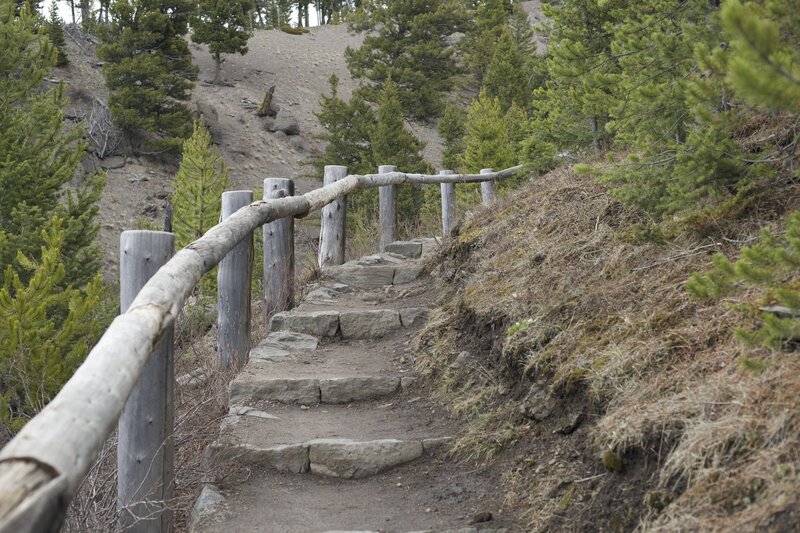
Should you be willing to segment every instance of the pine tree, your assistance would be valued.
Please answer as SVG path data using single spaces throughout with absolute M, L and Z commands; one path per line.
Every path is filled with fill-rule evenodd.
M 366 83 L 360 90 L 367 101 L 377 103 L 387 78 L 396 84 L 404 116 L 422 120 L 429 120 L 438 117 L 443 109 L 442 96 L 450 90 L 458 68 L 453 56 L 453 50 L 445 41 L 446 37 L 460 28 L 463 23 L 461 12 L 452 3 L 441 0 L 399 0 L 385 4 L 374 5 L 362 27 L 367 28 L 367 34 L 361 47 L 356 50 L 348 47 L 345 53 L 348 69 L 355 79 L 365 79 Z
M 413 134 L 406 129 L 403 118 L 399 92 L 393 81 L 389 79 L 385 84 L 380 96 L 375 122 L 371 129 L 370 134 L 373 166 L 383 164 L 392 164 L 406 172 L 423 172 L 428 166 L 420 154 L 424 146 Z
M 349 172 L 361 174 L 373 172 L 371 152 L 370 127 L 375 121 L 374 111 L 357 93 L 348 102 L 338 96 L 338 77 L 334 74 L 330 79 L 331 95 L 321 95 L 320 111 L 315 114 L 325 132 L 319 137 L 327 143 L 324 152 L 318 156 L 312 156 L 311 162 L 317 170 L 317 175 L 322 176 L 325 165 L 343 165 L 348 167 Z
M 221 210 L 221 196 L 228 184 L 229 172 L 222 159 L 211 144 L 211 136 L 201 121 L 195 121 L 192 136 L 184 142 L 181 163 L 174 182 L 175 192 L 172 199 L 173 207 L 173 227 L 176 237 L 176 247 L 180 249 L 202 236 L 207 230 L 218 223 Z
M 214 85 L 220 82 L 220 70 L 222 61 L 221 54 L 229 54 L 238 53 L 242 55 L 246 54 L 248 50 L 247 43 L 252 34 L 250 30 L 250 13 L 254 8 L 253 0 L 199 0 L 198 9 L 191 22 L 192 30 L 192 41 L 199 43 L 208 44 L 209 51 L 215 59 L 215 66 Z
M 455 169 L 460 167 L 460 159 L 464 149 L 464 143 L 466 112 L 452 103 L 448 102 L 440 119 L 437 126 L 438 133 L 444 142 L 443 166 L 448 169 Z
M 722 19 L 725 30 L 732 38 L 731 46 L 733 55 L 728 70 L 728 80 L 739 95 L 756 105 L 793 113 L 800 112 L 800 53 L 797 48 L 800 43 L 800 21 L 797 16 L 789 16 L 798 6 L 790 0 L 778 0 L 764 4 L 753 2 L 742 3 L 738 0 L 730 0 L 725 3 L 722 10 Z
M 84 131 L 80 127 L 69 129 L 64 126 L 64 110 L 67 104 L 61 84 L 50 90 L 42 90 L 44 78 L 56 61 L 56 53 L 51 44 L 34 34 L 34 18 L 25 10 L 16 18 L 16 3 L 7 0 L 0 1 L 0 46 L 5 52 L 0 57 L 0 92 L 4 97 L 0 102 L 0 151 L 3 155 L 3 164 L 0 168 L 0 268 L 4 271 L 10 264 L 25 282 L 28 276 L 18 263 L 19 252 L 30 258 L 38 258 L 42 244 L 41 228 L 47 226 L 53 214 L 62 219 L 65 236 L 63 251 L 66 264 L 65 282 L 80 288 L 94 277 L 100 268 L 101 250 L 94 240 L 99 228 L 95 221 L 97 210 L 96 201 L 102 192 L 106 180 L 100 175 L 91 177 L 75 193 L 67 193 L 67 202 L 61 202 L 62 188 L 74 175 L 87 148 L 81 140 Z
M 177 150 L 191 131 L 191 112 L 183 102 L 188 101 L 198 70 L 191 62 L 191 55 L 183 35 L 187 34 L 189 17 L 194 8 L 193 0 L 119 0 L 111 6 L 112 22 L 100 30 L 101 43 L 97 49 L 97 54 L 104 62 L 103 71 L 110 94 L 109 106 L 116 123 L 123 131 L 128 152 L 138 149 L 141 141 L 157 150 Z
M 389 79 L 385 84 L 380 96 L 375 122 L 370 131 L 373 168 L 385 164 L 393 165 L 403 172 L 422 173 L 430 168 L 421 155 L 424 144 L 405 128 L 399 94 L 393 81 Z M 398 188 L 398 216 L 406 223 L 414 224 L 418 219 L 423 199 L 421 186 L 417 184 Z
M 466 121 L 465 151 L 462 157 L 462 167 L 465 172 L 477 172 L 483 168 L 503 169 L 514 165 L 514 154 L 511 149 L 509 134 L 505 123 L 502 107 L 497 99 L 488 97 L 485 92 L 481 92 L 478 98 L 473 101 L 469 108 Z
M 63 22 L 59 17 L 56 3 L 52 2 L 49 17 L 45 26 L 47 36 L 50 42 L 57 50 L 57 54 L 56 67 L 65 67 L 70 63 L 66 51 L 66 43 L 64 35 Z
M 2 381 L 0 392 L 0 425 L 14 433 L 47 404 L 83 361 L 100 332 L 103 320 L 99 313 L 104 289 L 98 274 L 81 290 L 67 283 L 66 272 L 61 258 L 64 254 L 64 233 L 59 219 L 55 217 L 41 234 L 42 247 L 37 261 L 20 253 L 17 261 L 26 271 L 27 283 L 10 265 L 5 268 L 3 284 L 0 288 L 0 374 Z
M 524 109 L 529 107 L 535 80 L 534 74 L 528 70 L 533 64 L 527 59 L 528 55 L 515 41 L 509 28 L 503 27 L 500 34 L 491 60 L 486 68 L 485 75 L 483 79 L 483 88 L 489 97 L 497 98 L 505 111 L 514 103 Z
M 481 0 L 476 2 L 472 14 L 472 22 L 467 28 L 465 36 L 459 44 L 468 70 L 479 86 L 483 83 L 484 76 L 489 64 L 494 56 L 496 47 L 502 32 L 512 12 L 513 1 L 507 0 Z

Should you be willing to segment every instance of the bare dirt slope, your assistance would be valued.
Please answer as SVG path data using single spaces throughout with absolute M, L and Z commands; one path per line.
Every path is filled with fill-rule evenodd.
M 344 60 L 345 48 L 359 46 L 362 37 L 348 33 L 345 26 L 314 27 L 306 35 L 292 35 L 276 30 L 257 31 L 250 41 L 248 54 L 226 56 L 222 69 L 222 85 L 212 85 L 207 82 L 213 78 L 213 61 L 205 46 L 190 44 L 194 62 L 200 67 L 199 80 L 193 92 L 191 105 L 193 110 L 202 109 L 211 125 L 215 142 L 231 171 L 231 188 L 259 189 L 265 177 L 295 177 L 298 192 L 305 192 L 319 186 L 310 167 L 304 164 L 311 154 L 322 149 L 322 143 L 314 136 L 322 131 L 313 113 L 319 110 L 320 95 L 329 93 L 329 78 L 333 73 L 340 79 L 339 94 L 347 99 L 356 85 L 348 74 Z M 120 231 L 149 225 L 162 226 L 167 197 L 172 191 L 172 180 L 177 169 L 176 165 L 151 156 L 141 156 L 126 160 L 118 156 L 101 160 L 89 155 L 85 161 L 83 174 L 105 168 L 108 176 L 108 185 L 101 203 L 101 243 L 106 251 L 104 269 L 107 279 L 115 281 L 118 262 L 118 241 Z M 52 81 L 64 80 L 71 103 L 68 114 L 75 123 L 89 117 L 95 100 L 108 102 L 100 61 L 95 56 L 96 40 L 72 28 L 67 39 L 71 66 L 54 71 Z M 254 106 L 260 102 L 266 89 L 275 85 L 274 102 L 297 118 L 300 135 L 287 136 L 281 132 L 270 132 L 265 129 L 266 119 L 256 116 Z M 433 127 L 408 124 L 428 145 L 426 155 L 433 164 L 439 163 L 441 150 Z M 302 240 L 312 245 L 313 230 L 312 226 Z

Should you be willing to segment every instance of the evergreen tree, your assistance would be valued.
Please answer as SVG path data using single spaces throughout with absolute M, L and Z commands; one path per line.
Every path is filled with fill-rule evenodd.
M 191 131 L 191 112 L 183 102 L 188 101 L 198 69 L 192 64 L 187 42 L 181 37 L 186 34 L 190 15 L 194 8 L 193 0 L 118 0 L 111 7 L 112 22 L 100 29 L 101 44 L 97 48 L 98 56 L 105 61 L 103 71 L 110 94 L 109 106 L 116 122 L 124 133 L 127 151 L 131 152 L 138 147 L 138 141 L 143 140 L 157 150 L 177 150 Z
M 253 19 L 253 25 L 258 28 L 267 29 L 277 29 L 289 24 L 292 12 L 292 0 L 254 0 L 254 9 L 252 13 Z
M 4 274 L 0 295 L 0 418 L 5 428 L 15 431 L 47 403 L 83 360 L 102 325 L 100 299 L 103 289 L 99 276 L 100 250 L 94 240 L 99 228 L 94 220 L 97 212 L 96 201 L 104 188 L 103 176 L 91 177 L 82 189 L 60 201 L 63 187 L 73 177 L 86 148 L 80 141 L 84 131 L 79 127 L 68 130 L 64 125 L 65 100 L 62 85 L 45 91 L 42 80 L 56 61 L 56 51 L 48 41 L 36 35 L 34 18 L 26 7 L 16 16 L 17 4 L 11 0 L 0 0 L 0 85 L 0 151 L 3 155 L 0 176 L 0 266 Z
M 53 2 L 50 9 L 49 18 L 46 23 L 45 27 L 47 36 L 50 42 L 55 48 L 57 52 L 57 59 L 55 65 L 58 67 L 65 67 L 70 63 L 66 51 L 66 43 L 64 35 L 63 22 L 58 15 L 57 4 Z
M 199 0 L 197 13 L 192 17 L 192 41 L 199 43 L 208 44 L 208 48 L 215 61 L 215 73 L 213 81 L 216 85 L 220 81 L 221 53 L 229 54 L 238 53 L 242 55 L 248 52 L 247 43 L 252 34 L 250 30 L 250 13 L 254 8 L 253 0 Z
M 546 62 L 547 78 L 543 86 L 534 91 L 532 135 L 528 142 L 535 157 L 534 163 L 539 167 L 547 167 L 557 154 L 590 149 L 597 153 L 606 146 L 609 137 L 605 130 L 612 103 L 608 97 L 614 86 L 609 76 L 616 71 L 616 60 L 609 57 L 612 34 L 608 27 L 614 20 L 614 12 L 619 6 L 630 4 L 630 0 L 588 0 L 584 2 L 571 2 L 543 4 L 542 8 L 547 20 L 543 29 L 547 32 L 549 41 Z
M 383 164 L 395 165 L 402 172 L 421 173 L 429 169 L 421 154 L 424 145 L 410 132 L 405 128 L 399 95 L 395 85 L 390 78 L 384 85 L 379 101 L 375 122 L 370 132 L 373 168 Z M 407 223 L 416 223 L 423 200 L 422 188 L 418 183 L 398 188 L 398 215 Z
M 791 113 L 800 112 L 800 38 L 800 18 L 790 15 L 798 6 L 790 0 L 777 0 L 765 3 L 748 2 L 743 4 L 738 0 L 730 0 L 725 3 L 722 10 L 722 20 L 726 31 L 732 38 L 732 57 L 728 71 L 728 79 L 737 93 L 753 104 Z
M 28 276 L 17 262 L 19 251 L 28 257 L 37 258 L 42 246 L 41 228 L 45 227 L 53 214 L 62 219 L 66 241 L 63 245 L 64 256 L 67 261 L 66 282 L 80 288 L 99 271 L 101 250 L 94 240 L 99 229 L 94 219 L 97 212 L 96 201 L 102 192 L 105 182 L 102 176 L 92 176 L 77 192 L 67 194 L 67 202 L 61 202 L 62 188 L 74 175 L 87 148 L 81 140 L 84 131 L 79 127 L 70 129 L 64 128 L 64 110 L 67 104 L 61 85 L 46 91 L 41 90 L 44 78 L 56 61 L 56 53 L 53 47 L 34 33 L 35 21 L 27 11 L 15 16 L 16 4 L 9 0 L 1 0 L 0 5 L 0 45 L 5 52 L 0 57 L 0 92 L 4 97 L 0 102 L 0 153 L 4 154 L 0 170 L 0 269 L 12 265 L 25 282 Z
M 371 127 L 375 120 L 374 113 L 362 97 L 356 94 L 348 102 L 338 96 L 338 78 L 335 74 L 330 77 L 331 96 L 321 95 L 320 112 L 315 114 L 325 132 L 320 137 L 326 144 L 325 151 L 319 156 L 312 157 L 311 161 L 317 171 L 317 175 L 322 176 L 325 165 L 346 165 L 350 173 L 362 174 L 376 171 L 372 166 Z
M 218 223 L 221 210 L 221 196 L 228 184 L 229 172 L 222 159 L 211 144 L 211 136 L 201 121 L 195 121 L 192 136 L 184 142 L 181 163 L 174 182 L 175 192 L 172 199 L 173 209 L 173 229 L 176 236 L 176 247 L 180 249 L 202 236 L 207 230 Z
M 503 26 L 491 60 L 486 68 L 485 75 L 483 79 L 483 88 L 490 97 L 497 98 L 504 110 L 508 110 L 514 102 L 525 110 L 529 107 L 533 89 L 534 75 L 528 70 L 532 65 L 526 53 L 515 41 L 509 28 Z
M 85 358 L 101 330 L 102 320 L 98 313 L 104 290 L 98 274 L 81 291 L 67 283 L 66 272 L 62 262 L 64 237 L 60 219 L 54 218 L 47 229 L 42 231 L 40 240 L 43 244 L 37 261 L 20 253 L 18 261 L 26 271 L 27 283 L 10 265 L 5 268 L 4 282 L 0 289 L 0 386 L 0 422 L 12 433 L 16 432 L 51 400 Z
M 391 79 L 396 84 L 404 116 L 422 120 L 428 120 L 438 117 L 442 110 L 442 95 L 450 90 L 458 68 L 453 56 L 453 49 L 444 41 L 448 35 L 459 30 L 463 24 L 462 15 L 453 3 L 442 0 L 398 0 L 386 4 L 374 5 L 374 9 L 368 13 L 363 28 L 367 28 L 367 34 L 361 47 L 356 50 L 348 47 L 345 53 L 348 68 L 353 78 L 367 80 L 361 91 L 367 101 L 377 102 L 386 80 Z
M 502 107 L 497 99 L 488 97 L 484 91 L 477 97 L 469 107 L 465 127 L 465 149 L 462 159 L 462 167 L 465 172 L 475 173 L 484 168 L 503 169 L 514 165 L 514 154 L 511 149 L 508 131 L 505 123 Z
M 513 0 L 480 0 L 475 3 L 472 12 L 472 21 L 467 27 L 465 36 L 459 44 L 468 70 L 479 86 L 483 83 L 484 76 L 489 64 L 494 56 L 497 43 L 513 9 Z
M 448 169 L 455 169 L 460 167 L 460 158 L 464 150 L 464 141 L 466 114 L 464 110 L 449 102 L 448 102 L 440 119 L 437 126 L 438 133 L 444 142 L 443 166 Z
M 800 338 L 800 295 L 796 282 L 800 273 L 800 212 L 793 212 L 787 218 L 786 234 L 779 236 L 764 228 L 759 243 L 742 248 L 740 258 L 732 263 L 721 254 L 714 255 L 714 269 L 704 275 L 696 275 L 685 285 L 690 294 L 701 299 L 715 299 L 735 292 L 742 286 L 758 287 L 763 290 L 765 300 L 769 302 L 767 310 L 760 315 L 761 324 L 752 330 L 740 328 L 736 333 L 749 344 L 769 346 L 774 349 L 797 349 L 796 341 Z M 780 93 L 782 89 L 776 88 L 775 93 Z

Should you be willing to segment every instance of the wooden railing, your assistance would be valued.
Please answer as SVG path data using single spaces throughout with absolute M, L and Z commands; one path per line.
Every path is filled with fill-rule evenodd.
M 381 166 L 378 175 L 346 175 L 346 167 L 326 166 L 324 187 L 294 197 L 292 180 L 266 179 L 264 200 L 251 203 L 251 191 L 234 191 L 223 196 L 223 221 L 172 257 L 173 234 L 161 232 L 124 232 L 121 241 L 121 311 L 59 394 L 0 451 L 0 533 L 59 531 L 70 503 L 113 428 L 120 422 L 118 507 L 133 517 L 147 516 L 132 525 L 136 531 L 167 531 L 170 527 L 164 501 L 168 499 L 173 473 L 171 440 L 173 409 L 172 325 L 203 274 L 219 264 L 219 362 L 221 367 L 240 366 L 246 361 L 250 343 L 250 280 L 252 265 L 252 236 L 255 229 L 264 225 L 265 293 L 268 313 L 285 310 L 291 305 L 293 276 L 293 219 L 323 209 L 319 255 L 319 266 L 341 264 L 344 259 L 345 195 L 358 188 L 380 187 L 381 248 L 396 239 L 396 186 L 405 183 L 442 184 L 443 233 L 448 234 L 453 221 L 456 183 L 481 183 L 484 203 L 494 198 L 496 181 L 522 171 L 521 165 L 497 172 L 486 169 L 475 175 L 442 171 L 438 176 L 397 172 L 395 167 Z

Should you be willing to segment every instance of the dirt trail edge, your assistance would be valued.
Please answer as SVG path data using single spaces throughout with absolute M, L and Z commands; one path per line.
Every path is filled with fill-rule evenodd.
M 251 351 L 250 360 L 231 384 L 229 391 L 230 414 L 222 423 L 219 437 L 205 452 L 210 477 L 193 509 L 189 530 L 195 533 L 264 532 L 299 533 L 348 532 L 504 532 L 512 530 L 494 510 L 501 508 L 499 491 L 492 491 L 489 480 L 447 457 L 448 444 L 457 430 L 443 406 L 433 403 L 412 370 L 411 340 L 427 318 L 430 290 L 422 274 L 425 257 L 439 245 L 433 238 L 391 244 L 385 252 L 326 269 L 323 278 L 296 309 L 273 316 L 269 335 Z

